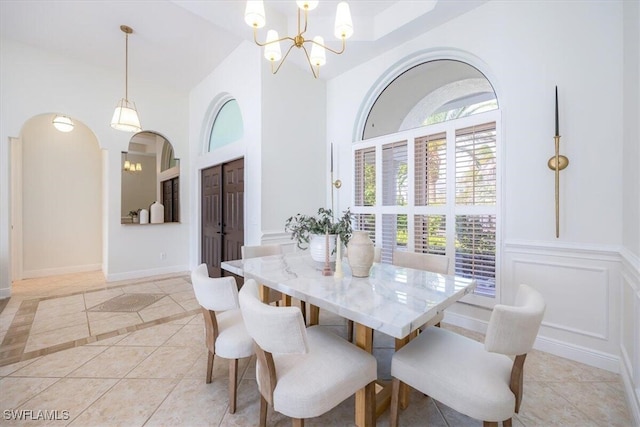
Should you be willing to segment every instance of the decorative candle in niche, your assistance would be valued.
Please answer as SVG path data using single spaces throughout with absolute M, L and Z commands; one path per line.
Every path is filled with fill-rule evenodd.
M 139 223 L 142 224 L 148 224 L 149 222 L 149 211 L 146 209 L 141 209 L 139 213 Z
M 164 223 L 164 206 L 160 203 L 157 201 L 150 206 L 150 221 L 152 224 L 157 223 Z

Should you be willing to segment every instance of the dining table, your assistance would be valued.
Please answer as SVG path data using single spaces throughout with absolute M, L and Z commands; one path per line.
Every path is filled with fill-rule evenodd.
M 293 297 L 310 305 L 308 325 L 318 324 L 318 310 L 327 310 L 355 323 L 355 344 L 366 351 L 373 352 L 373 330 L 395 337 L 396 351 L 408 342 L 431 319 L 475 289 L 476 283 L 475 279 L 452 275 L 446 275 L 384 263 L 373 263 L 368 277 L 353 277 L 347 259 L 341 261 L 342 272 L 339 276 L 327 275 L 325 263 L 314 261 L 306 250 L 277 255 L 239 260 L 224 261 L 221 265 L 223 270 L 248 279 L 254 279 L 258 284 L 281 292 L 288 300 Z M 388 407 L 390 399 L 390 386 L 381 382 L 376 387 L 375 399 L 368 398 L 364 388 L 355 394 L 355 425 L 362 427 L 375 424 L 375 419 Z M 408 406 L 408 391 L 405 386 L 401 391 L 400 402 L 401 407 Z

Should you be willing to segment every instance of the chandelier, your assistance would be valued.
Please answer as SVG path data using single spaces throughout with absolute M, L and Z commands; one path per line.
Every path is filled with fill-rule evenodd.
M 132 162 L 128 160 L 126 152 L 122 152 L 125 154 L 125 160 L 123 166 L 123 170 L 127 172 L 133 172 L 133 173 L 142 171 L 142 167 L 141 163 L 137 162 Z
M 141 131 L 141 127 L 139 118 L 134 101 L 128 100 L 128 38 L 129 34 L 133 33 L 133 29 L 125 25 L 121 25 L 120 28 L 125 34 L 125 97 L 121 99 L 115 109 L 111 122 L 111 127 L 115 129 L 130 132 L 137 132 Z
M 342 39 L 342 47 L 340 51 L 332 49 L 325 45 L 323 37 L 317 36 L 312 39 L 305 39 L 308 21 L 308 12 L 316 8 L 318 1 L 296 1 L 298 6 L 297 15 L 297 35 L 280 38 L 276 30 L 268 30 L 265 43 L 260 43 L 257 38 L 257 29 L 265 26 L 266 20 L 263 0 L 254 1 L 248 0 L 245 11 L 245 22 L 254 29 L 254 40 L 257 45 L 265 48 L 264 53 L 265 58 L 270 61 L 272 74 L 277 73 L 294 46 L 303 50 L 314 77 L 318 78 L 320 69 L 326 62 L 326 50 L 338 55 L 344 52 L 346 45 L 346 41 L 353 33 L 353 27 L 349 5 L 344 1 L 340 2 L 337 7 L 334 31 L 335 38 Z M 289 40 L 291 44 L 283 58 L 281 51 L 280 42 Z M 305 44 L 311 47 L 310 54 Z M 303 19 L 300 18 L 303 13 Z

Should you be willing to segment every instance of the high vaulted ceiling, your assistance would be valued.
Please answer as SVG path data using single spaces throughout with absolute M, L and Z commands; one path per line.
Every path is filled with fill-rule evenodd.
M 190 90 L 212 71 L 231 52 L 244 40 L 253 40 L 253 30 L 243 22 L 245 1 L 155 0 L 110 1 L 106 0 L 1 0 L 0 5 L 0 33 L 2 37 L 47 50 L 87 63 L 122 73 L 124 69 L 124 35 L 119 28 L 122 23 L 133 28 L 134 32 L 129 39 L 129 76 L 132 83 L 139 79 L 148 79 L 182 90 Z M 321 78 L 330 79 L 383 52 L 478 6 L 488 0 L 467 0 L 463 1 L 437 0 L 366 1 L 352 0 L 350 4 L 355 33 L 347 42 L 346 52 L 339 56 L 327 54 L 327 65 L 321 69 Z M 262 42 L 266 36 L 266 29 L 276 28 L 281 36 L 294 34 L 296 26 L 296 6 L 294 1 L 266 1 L 267 26 L 257 34 Z M 333 37 L 332 25 L 338 0 L 321 1 L 317 8 L 309 13 L 309 36 L 322 35 L 330 46 L 339 49 L 340 42 Z M 284 66 L 298 66 L 309 69 L 302 53 L 293 51 Z M 261 49 L 256 46 L 256 55 L 262 55 Z

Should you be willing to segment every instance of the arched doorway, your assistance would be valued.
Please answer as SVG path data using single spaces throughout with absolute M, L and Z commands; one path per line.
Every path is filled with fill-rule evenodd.
M 23 126 L 20 138 L 12 140 L 14 156 L 12 160 L 12 199 L 14 224 L 19 224 L 17 232 L 12 237 L 12 252 L 14 259 L 12 263 L 12 280 L 87 271 L 98 270 L 102 268 L 102 154 L 96 137 L 90 129 L 78 120 L 73 119 L 73 129 L 69 132 L 58 131 L 53 125 L 54 114 L 42 114 L 29 119 Z

